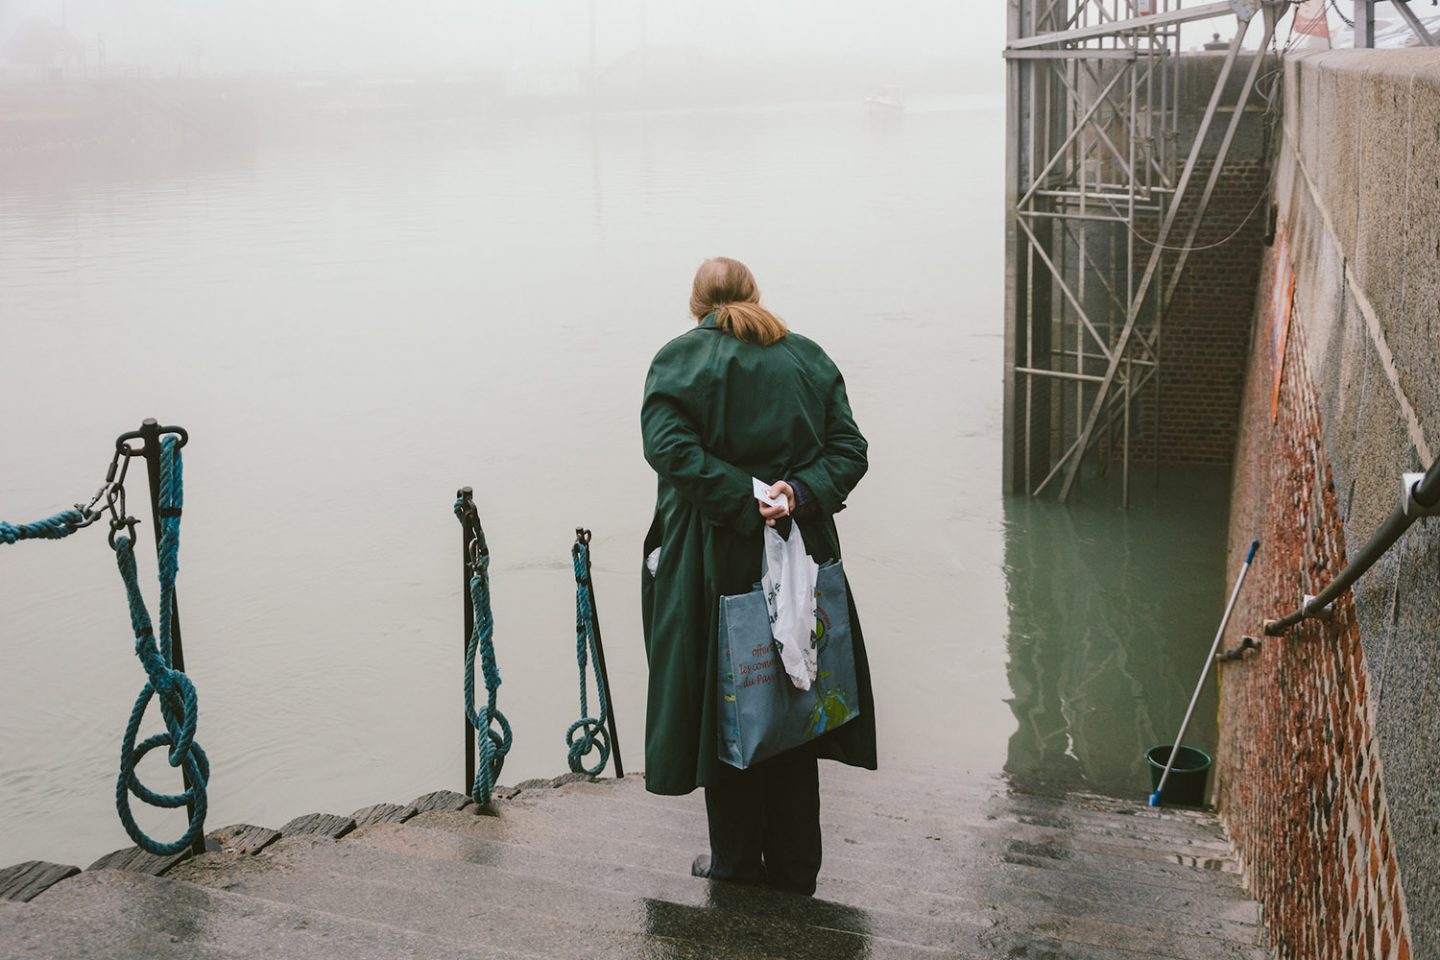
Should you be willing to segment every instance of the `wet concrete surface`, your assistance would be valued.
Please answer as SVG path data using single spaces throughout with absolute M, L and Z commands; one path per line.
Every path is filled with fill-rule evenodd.
M 1164 957 L 1198 960 L 1266 957 L 1258 911 L 1246 895 L 1218 821 L 1206 812 L 1151 809 L 1092 794 L 1023 793 L 998 778 L 964 778 L 911 766 L 871 774 L 827 764 L 821 768 L 825 861 L 815 899 L 689 877 L 689 860 L 707 847 L 703 798 L 647 795 L 642 780 L 531 782 L 486 809 L 438 804 L 401 822 L 373 822 L 335 838 L 310 832 L 286 836 L 256 852 L 217 852 L 183 861 L 160 878 L 114 870 L 87 871 L 22 904 L 0 903 L 0 952 L 21 957 L 393 957 L 794 958 L 1063 958 L 1081 960 Z

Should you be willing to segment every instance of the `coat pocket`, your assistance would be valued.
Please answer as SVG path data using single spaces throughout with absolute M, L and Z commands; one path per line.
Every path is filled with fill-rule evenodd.
M 652 574 L 646 559 L 654 552 L 659 550 L 663 536 L 663 521 L 657 512 L 642 545 L 641 597 L 643 634 L 648 658 L 655 613 L 656 593 L 656 574 Z

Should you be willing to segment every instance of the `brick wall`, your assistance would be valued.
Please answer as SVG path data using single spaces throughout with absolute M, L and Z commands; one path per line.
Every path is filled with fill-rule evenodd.
M 1268 214 L 1266 197 L 1269 163 L 1264 159 L 1239 159 L 1227 161 L 1196 239 L 1197 248 L 1190 257 L 1164 327 L 1160 348 L 1161 364 L 1159 455 L 1162 462 L 1230 464 L 1235 450 L 1251 325 Z M 1200 161 L 1168 244 L 1177 246 L 1183 241 L 1214 161 Z M 1133 450 L 1135 460 L 1152 460 L 1156 394 L 1148 389 L 1137 404 L 1139 431 Z M 1141 236 L 1153 238 L 1158 234 L 1158 224 L 1150 223 L 1139 226 Z M 1142 262 L 1152 248 L 1137 240 L 1137 258 Z M 1167 270 L 1175 254 L 1168 253 Z
M 1222 667 L 1221 731 L 1217 751 L 1219 802 L 1247 870 L 1251 890 L 1264 905 L 1268 927 L 1280 957 L 1301 960 L 1409 960 L 1412 956 L 1408 919 L 1391 832 L 1365 659 L 1354 605 L 1348 593 L 1337 602 L 1332 622 L 1308 621 L 1281 638 L 1264 638 L 1262 650 Z M 1237 454 L 1230 537 L 1232 548 L 1258 535 L 1263 545 L 1232 622 L 1226 646 L 1237 644 L 1242 632 L 1257 632 L 1264 619 L 1288 612 L 1345 564 L 1345 536 L 1325 444 L 1316 387 L 1307 368 L 1303 324 L 1291 324 L 1276 423 L 1270 421 L 1271 370 L 1265 328 L 1258 329 L 1249 363 L 1242 439 Z M 1232 559 L 1230 575 L 1238 573 L 1238 556 Z

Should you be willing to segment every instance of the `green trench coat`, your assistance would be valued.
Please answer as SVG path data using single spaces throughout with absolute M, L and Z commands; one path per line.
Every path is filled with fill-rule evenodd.
M 716 327 L 713 314 L 659 350 L 647 375 L 641 417 L 645 457 L 659 476 L 655 517 L 643 545 L 642 558 L 662 547 L 655 577 L 642 565 L 642 615 L 649 672 L 645 764 L 647 790 L 662 794 L 683 794 L 711 783 L 717 764 L 717 684 L 719 596 L 747 593 L 760 578 L 764 527 L 752 490 L 752 476 L 767 482 L 797 478 L 809 488 L 817 506 L 811 517 L 798 521 L 807 549 L 818 563 L 842 555 L 833 517 L 867 469 L 867 444 L 854 422 L 841 374 L 819 345 L 793 332 L 769 347 L 743 342 Z M 874 703 L 862 633 L 852 594 L 850 607 L 861 715 L 816 741 L 819 756 L 871 769 L 876 767 Z

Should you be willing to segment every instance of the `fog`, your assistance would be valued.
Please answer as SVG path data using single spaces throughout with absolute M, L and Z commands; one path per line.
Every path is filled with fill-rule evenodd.
M 723 4 L 690 0 L 415 0 L 403 3 L 380 0 L 8 0 L 0 4 L 0 39 L 29 17 L 43 16 L 63 24 L 76 39 L 86 63 L 133 67 L 159 74 L 442 72 L 533 66 L 591 68 L 592 49 L 596 70 L 638 51 L 692 50 L 710 62 L 829 63 L 918 66 L 982 60 L 996 66 L 1006 18 L 1003 3 L 956 3 L 951 0 L 910 0 L 882 5 L 856 0 L 735 0 Z
M 150 416 L 188 428 L 181 579 L 186 663 L 202 702 L 198 737 L 213 762 L 210 821 L 267 824 L 460 786 L 461 572 L 452 497 L 471 484 L 489 540 L 502 707 L 516 734 L 503 776 L 510 783 L 563 770 L 563 732 L 576 718 L 575 599 L 569 552 L 576 524 L 590 527 L 618 735 L 630 770 L 642 764 L 647 676 L 639 609 L 640 546 L 653 517 L 655 478 L 640 452 L 637 407 L 650 357 L 686 327 L 690 276 L 704 256 L 734 255 L 754 267 L 766 303 L 835 358 L 871 451 L 870 471 L 839 521 L 874 673 L 882 761 L 944 762 L 977 775 L 1040 766 L 1064 733 L 1012 738 L 1018 714 L 1044 715 L 1060 678 L 1084 674 L 1066 642 L 1032 659 L 1035 617 L 1012 630 L 1005 583 L 1007 514 L 1000 494 L 1005 4 L 998 2 L 523 0 L 0 0 L 0 356 L 17 359 L 0 378 L 0 519 L 18 523 L 53 514 L 97 489 L 117 436 Z M 115 748 L 142 676 L 103 523 L 59 543 L 0 547 L 0 684 L 7 748 L 0 760 L 0 864 L 34 857 L 81 863 L 127 842 L 114 816 Z M 1068 760 L 1094 789 L 1131 790 L 1142 752 L 1184 694 L 1172 657 L 1159 655 L 1135 724 L 1094 724 Z M 1117 633 L 1178 644 L 1201 642 L 1167 621 Z M 1114 660 L 1108 626 L 1082 645 L 1094 664 Z M 145 780 L 163 791 L 176 779 L 155 753 Z M 174 837 L 177 817 L 145 811 L 140 822 Z M 142 587 L 154 603 L 154 557 L 141 550 Z M 129 503 L 145 514 L 144 478 L 131 471 Z M 1163 583 L 1193 582 L 1153 564 Z

